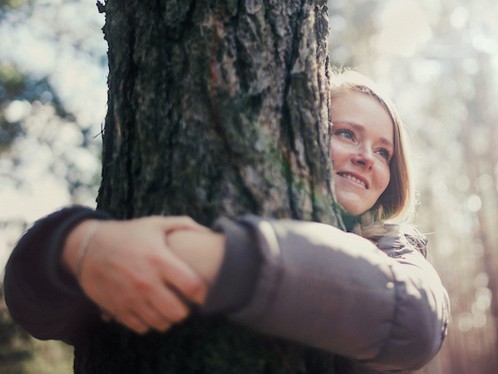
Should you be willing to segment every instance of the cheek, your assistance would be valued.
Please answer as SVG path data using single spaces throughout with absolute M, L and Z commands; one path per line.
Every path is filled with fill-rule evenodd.
M 347 151 L 343 145 L 342 147 L 340 143 L 333 143 L 332 145 L 331 152 L 331 156 L 333 163 L 333 169 L 335 170 L 342 161 L 347 155 Z
M 389 166 L 385 166 L 387 167 L 382 168 L 378 174 L 379 178 L 378 179 L 380 194 L 381 194 L 385 191 L 389 184 L 390 180 L 390 170 Z

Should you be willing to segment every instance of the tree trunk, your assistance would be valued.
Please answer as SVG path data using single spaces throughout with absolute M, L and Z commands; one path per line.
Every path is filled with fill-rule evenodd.
M 105 36 L 109 46 L 108 112 L 104 131 L 103 178 L 98 198 L 99 207 L 122 219 L 153 214 L 173 215 L 187 214 L 204 224 L 210 224 L 219 215 L 233 217 L 250 212 L 258 215 L 313 220 L 337 224 L 331 185 L 327 61 L 328 18 L 325 0 L 282 1 L 278 0 L 197 0 L 168 1 L 108 0 L 105 6 L 106 15 Z M 100 324 L 76 348 L 76 371 L 87 373 L 273 373 L 306 372 L 305 350 L 299 346 L 256 334 L 217 318 L 203 319 L 195 316 L 165 334 L 152 333 L 138 336 L 116 325 Z

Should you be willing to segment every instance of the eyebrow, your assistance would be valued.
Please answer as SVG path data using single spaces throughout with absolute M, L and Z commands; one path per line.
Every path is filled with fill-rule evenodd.
M 352 127 L 357 131 L 360 132 L 364 132 L 365 130 L 365 126 L 349 121 L 332 121 L 332 125 L 337 124 L 344 124 L 348 125 Z M 384 137 L 380 137 L 380 142 L 386 146 L 394 149 L 394 145 L 392 141 L 389 140 Z

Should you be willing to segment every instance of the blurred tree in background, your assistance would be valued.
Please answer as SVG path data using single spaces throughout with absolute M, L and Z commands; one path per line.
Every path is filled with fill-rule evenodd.
M 34 219 L 62 205 L 72 202 L 93 203 L 100 169 L 100 139 L 95 139 L 99 133 L 104 111 L 106 62 L 104 42 L 101 33 L 102 19 L 93 4 L 89 5 L 81 1 L 56 1 L 1 0 L 0 5 L 0 261 L 2 270 L 9 251 L 21 233 Z M 31 373 L 66 373 L 71 371 L 72 363 L 71 349 L 61 343 L 36 341 L 14 325 L 8 316 L 2 292 L 0 296 L 0 373 L 8 374 Z
M 94 201 L 95 189 L 90 189 L 98 183 L 100 139 L 94 139 L 99 135 L 105 107 L 105 81 L 106 67 L 105 46 L 101 30 L 103 19 L 94 6 L 90 7 L 82 1 L 47 0 L 36 2 L 17 0 L 2 2 L 0 9 L 0 33 L 2 46 L 0 53 L 0 149 L 3 153 L 0 160 L 3 197 L 12 192 L 25 192 L 27 197 L 48 186 L 57 186 L 57 191 L 43 191 L 46 199 L 54 201 L 53 205 L 61 205 L 61 194 L 68 201 Z M 1 217 L 20 220 L 27 216 L 34 217 L 25 213 L 28 205 L 14 204 Z
M 452 302 L 452 321 L 448 338 L 441 354 L 421 374 L 496 373 L 498 300 L 498 244 L 498 189 L 498 120 L 494 102 L 498 94 L 498 4 L 493 0 L 455 0 L 443 2 L 430 0 L 329 0 L 332 64 L 356 67 L 382 84 L 394 99 L 404 116 L 412 136 L 421 205 L 417 218 L 421 230 L 429 234 L 430 256 L 448 288 Z M 93 202 L 100 168 L 98 135 L 103 117 L 106 85 L 105 48 L 100 29 L 104 22 L 92 3 L 76 0 L 0 1 L 0 206 L 1 242 L 10 242 L 4 249 L 5 257 L 27 222 L 71 201 Z M 24 53 L 18 52 L 22 43 Z M 29 200 L 29 210 L 24 202 Z
M 498 13 L 498 3 L 490 0 L 470 1 L 456 0 L 449 2 L 417 1 L 384 1 L 364 0 L 353 4 L 340 1 L 330 1 L 332 20 L 331 46 L 333 63 L 358 66 L 359 70 L 371 76 L 386 87 L 404 115 L 412 136 L 421 205 L 417 218 L 420 229 L 430 235 L 430 256 L 448 289 L 452 303 L 452 321 L 446 343 L 441 353 L 422 373 L 498 373 L 497 357 L 498 277 L 498 233 L 496 229 L 498 222 L 498 113 L 494 108 L 498 90 L 498 26 L 494 19 Z

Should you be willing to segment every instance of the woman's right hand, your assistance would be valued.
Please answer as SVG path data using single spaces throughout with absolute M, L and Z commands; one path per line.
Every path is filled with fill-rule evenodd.
M 206 297 L 208 285 L 202 277 L 167 247 L 167 235 L 177 230 L 203 232 L 210 231 L 187 217 L 163 217 L 155 216 L 125 221 L 100 221 L 93 235 L 89 232 L 94 224 L 91 220 L 82 222 L 72 230 L 65 244 L 62 256 L 62 262 L 77 278 L 83 290 L 102 310 L 105 318 L 110 317 L 138 333 L 144 333 L 151 329 L 166 331 L 173 324 L 181 321 L 189 315 L 188 302 L 202 303 Z M 89 240 L 84 256 L 80 258 L 82 241 Z

